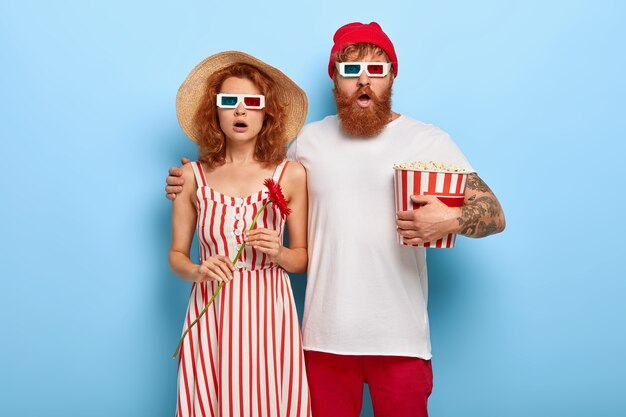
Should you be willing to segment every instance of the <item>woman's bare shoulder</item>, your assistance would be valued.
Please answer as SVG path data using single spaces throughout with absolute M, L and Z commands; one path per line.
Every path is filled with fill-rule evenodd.
M 182 177 L 184 180 L 183 189 L 183 193 L 187 192 L 191 193 L 196 191 L 198 187 L 195 177 L 194 171 L 192 166 L 193 162 L 189 162 L 182 166 Z
M 285 175 L 295 181 L 306 181 L 306 171 L 304 167 L 300 162 L 294 161 L 289 161 L 286 168 Z
M 292 195 L 299 192 L 306 191 L 306 171 L 303 165 L 296 161 L 290 161 L 288 165 L 286 166 L 282 182 L 283 187 L 288 195 Z

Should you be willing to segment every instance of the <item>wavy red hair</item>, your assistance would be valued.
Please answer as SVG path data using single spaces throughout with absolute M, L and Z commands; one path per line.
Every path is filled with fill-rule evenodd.
M 375 45 L 368 43 L 364 43 L 359 43 L 351 44 L 347 46 L 337 54 L 335 58 L 335 62 L 357 61 L 363 58 L 368 54 L 377 55 L 382 55 L 388 63 L 390 60 L 386 52 L 381 48 Z M 338 73 L 337 72 L 336 67 L 334 70 L 334 74 Z
M 194 116 L 194 122 L 200 131 L 200 137 L 198 141 L 199 151 L 199 161 L 205 163 L 209 169 L 224 164 L 226 147 L 225 136 L 219 125 L 216 102 L 216 97 L 226 79 L 232 77 L 248 79 L 254 83 L 265 97 L 265 117 L 262 128 L 257 137 L 254 154 L 255 159 L 266 165 L 274 165 L 279 163 L 286 157 L 286 147 L 284 123 L 286 115 L 285 111 L 286 103 L 279 102 L 278 97 L 275 93 L 275 84 L 271 78 L 255 67 L 249 64 L 237 63 L 214 73 L 207 79 L 202 102 Z

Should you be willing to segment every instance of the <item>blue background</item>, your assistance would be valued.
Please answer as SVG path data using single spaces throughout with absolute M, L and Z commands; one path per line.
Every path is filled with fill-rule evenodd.
M 438 125 L 449 132 L 499 198 L 509 223 L 505 233 L 478 241 L 460 237 L 454 250 L 429 251 L 431 322 L 436 387 L 430 401 L 432 417 L 626 416 L 626 359 L 623 191 L 624 183 L 626 69 L 624 52 L 626 7 L 620 1 L 406 1 L 402 2 L 317 0 L 309 2 L 107 1 L 63 1 L 4 0 L 0 5 L 0 130 L 2 163 L 0 280 L 0 415 L 19 416 L 173 416 L 175 404 L 176 361 L 169 359 L 180 334 L 189 286 L 168 271 L 170 203 L 163 196 L 165 172 L 183 156 L 195 157 L 195 148 L 178 127 L 174 105 L 177 88 L 194 65 L 209 54 L 228 49 L 245 50 L 284 70 L 309 93 L 311 122 L 335 111 L 326 66 L 333 33 L 344 22 L 377 20 L 394 41 L 400 62 L 393 98 L 395 111 Z M 292 277 L 300 313 L 305 283 L 303 275 Z M 372 416 L 370 404 L 365 402 L 362 416 Z

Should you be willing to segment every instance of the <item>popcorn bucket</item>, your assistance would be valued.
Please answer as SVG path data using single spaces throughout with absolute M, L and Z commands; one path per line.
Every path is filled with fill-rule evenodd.
M 394 167 L 395 206 L 397 211 L 404 211 L 414 209 L 418 209 L 419 205 L 414 203 L 410 200 L 411 195 L 433 195 L 449 207 L 459 207 L 463 205 L 465 188 L 467 177 L 467 173 L 463 172 L 441 172 L 405 169 Z M 456 234 L 449 234 L 436 241 L 426 242 L 419 244 L 411 245 L 404 242 L 401 235 L 397 234 L 398 242 L 403 245 L 410 246 L 421 246 L 429 248 L 451 248 L 454 246 Z

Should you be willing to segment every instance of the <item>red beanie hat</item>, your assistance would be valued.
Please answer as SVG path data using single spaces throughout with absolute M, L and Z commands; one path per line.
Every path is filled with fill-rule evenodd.
M 394 73 L 397 77 L 398 69 L 398 65 L 397 58 L 394 47 L 390 39 L 383 31 L 379 24 L 375 22 L 364 24 L 359 22 L 355 22 L 344 25 L 337 30 L 333 38 L 334 44 L 331 50 L 328 68 L 329 75 L 332 78 L 334 70 L 334 64 L 336 55 L 347 46 L 357 43 L 369 43 L 377 46 L 384 50 L 390 59 Z

